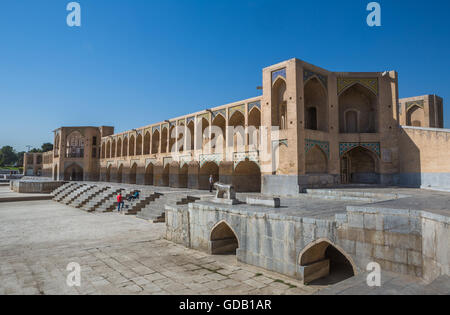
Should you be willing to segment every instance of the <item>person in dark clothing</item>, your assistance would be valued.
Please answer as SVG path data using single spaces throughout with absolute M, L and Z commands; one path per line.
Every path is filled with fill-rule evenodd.
M 210 192 L 212 192 L 214 187 L 214 182 L 213 175 L 210 175 L 209 180 Z

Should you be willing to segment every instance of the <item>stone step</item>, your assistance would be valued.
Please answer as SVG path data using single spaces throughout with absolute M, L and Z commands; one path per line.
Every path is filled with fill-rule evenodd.
M 75 183 L 67 183 L 57 189 L 53 192 L 52 193 L 53 197 L 55 198 L 59 196 L 66 191 L 66 190 L 75 185 Z
M 83 186 L 73 192 L 64 198 L 61 202 L 62 203 L 68 205 L 74 201 L 76 199 L 80 197 L 80 196 L 93 188 L 94 188 L 94 186 L 88 185 L 84 186 Z
M 77 183 L 76 184 L 72 186 L 63 192 L 53 199 L 54 200 L 58 202 L 62 201 L 63 199 L 73 192 L 81 187 L 81 185 Z
M 71 205 L 72 206 L 77 208 L 81 208 L 83 206 L 91 200 L 97 196 L 105 191 L 105 190 L 109 188 L 104 186 L 102 187 L 98 187 L 97 185 L 97 187 L 93 189 L 87 193 L 83 195 L 83 198 L 79 198 L 79 199 L 74 201 Z

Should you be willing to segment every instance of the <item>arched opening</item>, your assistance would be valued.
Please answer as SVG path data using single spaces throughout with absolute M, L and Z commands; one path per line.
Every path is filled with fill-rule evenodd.
M 168 152 L 170 153 L 174 153 L 177 151 L 176 148 L 176 139 L 177 141 L 176 132 L 176 128 L 173 124 L 170 128 L 169 133 L 169 147 Z
M 136 184 L 137 169 L 137 165 L 138 164 L 134 163 L 131 168 L 129 174 L 129 183 L 132 184 Z
M 256 107 L 253 107 L 250 111 L 248 118 L 248 138 L 249 150 L 251 151 L 258 150 L 260 142 L 260 134 L 261 118 L 261 114 L 260 110 Z
M 111 145 L 109 139 L 106 146 L 106 158 L 110 158 L 111 156 Z
M 84 138 L 79 131 L 74 131 L 67 137 L 66 150 L 66 158 L 83 158 L 84 156 L 84 147 L 85 143 Z
M 129 143 L 129 156 L 135 156 L 135 138 L 133 134 L 130 138 Z
M 233 131 L 232 136 L 233 134 L 233 148 L 234 152 L 237 152 L 244 151 L 245 145 L 245 118 L 243 114 L 239 111 L 237 111 L 230 117 L 229 122 L 230 129 L 231 127 Z
M 357 133 L 359 129 L 358 124 L 358 114 L 356 110 L 352 110 L 352 109 L 345 112 L 345 127 L 346 133 Z
M 57 181 L 59 179 L 58 176 L 58 167 L 59 166 L 55 165 L 54 168 L 53 180 Z
M 233 178 L 233 184 L 237 192 L 261 192 L 261 174 L 260 167 L 256 163 L 252 161 L 247 160 L 239 163 L 236 167 L 234 171 Z
M 198 136 L 200 137 L 197 142 L 200 146 L 200 147 L 196 149 L 205 149 L 210 140 L 209 129 L 209 121 L 203 117 L 200 122 L 201 130 L 201 134 Z
M 106 173 L 106 182 L 110 182 L 111 180 L 111 171 L 112 167 L 110 164 L 107 168 Z
M 377 96 L 365 87 L 359 84 L 355 84 L 343 92 L 339 97 L 339 115 L 340 133 L 347 133 L 358 133 L 373 133 L 377 132 Z M 349 121 L 347 124 L 347 112 L 349 116 L 348 117 Z M 352 111 L 357 113 L 356 117 Z
M 239 243 L 238 239 L 236 235 L 232 229 L 226 222 L 222 221 L 213 228 L 210 235 L 211 254 L 216 255 L 235 255 L 236 251 L 239 247 Z
M 136 139 L 136 155 L 142 155 L 142 136 L 143 135 L 139 134 Z
M 119 138 L 117 144 L 117 157 L 121 157 L 122 155 L 122 140 L 123 139 Z
M 176 149 L 181 153 L 185 150 L 184 146 L 185 138 L 185 129 L 184 125 L 181 125 L 177 127 L 177 132 Z
M 299 262 L 303 275 L 303 280 L 305 284 L 320 285 L 329 285 L 337 283 L 352 277 L 356 274 L 356 268 L 351 258 L 342 250 L 324 238 L 316 241 L 305 247 L 299 256 Z
M 305 170 L 306 174 L 323 174 L 327 173 L 327 166 L 328 162 L 327 155 L 322 151 L 323 150 L 316 145 L 315 145 L 307 152 L 305 162 Z
M 341 180 L 343 184 L 351 183 L 360 184 L 378 184 L 380 179 L 379 180 L 378 165 L 378 157 L 374 153 L 367 149 L 359 146 L 343 154 L 341 161 Z
M 116 142 L 115 138 L 112 142 L 111 149 L 111 157 L 114 158 L 115 158 L 116 154 Z
M 117 183 L 122 183 L 123 179 L 123 165 L 121 164 L 118 169 L 117 172 L 117 177 L 116 175 L 117 181 Z
M 64 174 L 64 180 L 69 181 L 82 181 L 84 180 L 83 173 L 83 168 L 77 164 L 73 164 L 71 165 L 65 169 Z
M 188 165 L 186 162 L 183 167 L 180 168 L 179 175 L 179 187 L 182 188 L 187 188 L 188 184 Z
M 272 107 L 271 111 L 272 121 L 272 127 L 278 127 L 282 130 L 287 128 L 287 102 L 286 87 L 286 83 L 283 79 L 279 77 L 274 84 L 272 90 Z
M 128 155 L 128 139 L 126 136 L 123 140 L 122 155 L 123 157 L 127 157 Z
M 165 153 L 167 152 L 168 138 L 168 131 L 167 127 L 165 127 L 162 129 L 161 138 L 161 153 Z
M 316 107 L 310 107 L 306 109 L 306 113 L 305 115 L 306 119 L 305 128 L 308 129 L 313 130 L 317 130 L 317 111 Z
M 147 131 L 144 137 L 144 149 L 143 153 L 144 155 L 148 155 L 150 154 L 150 150 L 151 142 L 150 133 L 148 132 Z
M 160 135 L 159 130 L 155 130 L 155 131 L 152 136 L 152 146 L 151 153 L 153 154 L 157 154 L 159 150 Z
M 424 121 L 425 121 L 425 115 L 424 110 L 420 107 L 416 105 L 413 105 L 407 112 L 407 125 L 410 126 L 420 127 L 422 126 Z
M 102 143 L 101 152 L 101 156 L 103 159 L 106 158 L 106 146 L 104 142 Z
M 194 147 L 195 127 L 194 121 L 190 121 L 188 125 L 187 126 L 187 133 L 188 131 L 187 139 L 187 143 L 186 145 L 189 150 L 194 150 L 195 147 Z
M 146 167 L 145 174 L 145 185 L 152 185 L 154 184 L 153 180 L 154 168 L 152 163 L 151 163 Z
M 219 180 L 219 166 L 214 162 L 207 162 L 200 168 L 199 175 L 199 189 L 205 190 L 209 190 L 209 179 L 210 175 L 213 175 L 214 182 L 218 182 Z
M 220 114 L 219 114 L 213 119 L 212 123 L 212 127 L 211 138 L 213 142 L 212 146 L 213 152 L 225 152 L 225 148 L 226 130 L 225 132 L 226 125 L 226 121 L 224 117 Z
M 59 157 L 60 149 L 60 137 L 58 133 L 55 138 L 54 155 L 54 157 Z
M 162 185 L 160 186 L 169 186 L 170 182 L 170 177 L 169 179 L 170 171 L 170 165 L 171 164 L 167 163 L 163 170 L 162 177 Z
M 315 77 L 314 77 L 307 81 L 304 88 L 305 110 L 305 129 L 315 130 L 328 131 L 328 121 L 327 98 L 327 93 L 326 89 L 319 80 Z

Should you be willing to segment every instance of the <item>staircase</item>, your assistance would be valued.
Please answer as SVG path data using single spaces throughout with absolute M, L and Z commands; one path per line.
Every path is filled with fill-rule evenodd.
M 141 219 L 150 220 L 156 223 L 157 222 L 165 222 L 165 205 L 169 204 L 178 205 L 183 205 L 194 202 L 200 198 L 189 196 L 183 197 L 178 193 L 169 193 L 167 194 L 160 194 L 159 198 L 145 206 L 141 210 L 136 216 Z
M 71 193 L 62 200 L 61 199 L 61 203 L 68 205 L 74 201 L 74 200 L 78 199 L 81 195 L 94 188 L 96 186 L 90 185 L 80 185 L 80 187 Z
M 112 198 L 114 204 L 115 200 L 115 196 L 116 197 L 118 193 L 122 191 L 122 189 L 117 187 L 112 188 L 110 187 L 105 187 L 107 188 L 92 198 L 86 203 L 82 206 L 81 205 L 80 209 L 90 212 L 96 211 L 99 207 L 103 205 L 103 203 L 110 202 Z M 111 210 L 107 210 L 112 211 L 112 207 Z
M 81 187 L 82 185 L 78 183 L 73 183 L 75 184 L 71 186 L 67 189 L 61 192 L 52 199 L 55 201 L 60 202 L 66 197 L 73 192 Z
M 82 195 L 71 203 L 69 205 L 76 208 L 80 208 L 83 206 L 92 199 L 109 188 L 110 187 L 104 186 L 94 186 L 93 188 Z

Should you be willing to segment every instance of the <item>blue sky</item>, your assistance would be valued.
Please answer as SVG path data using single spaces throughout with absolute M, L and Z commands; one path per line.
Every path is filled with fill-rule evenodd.
M 114 125 L 119 132 L 207 108 L 259 95 L 256 87 L 261 84 L 263 67 L 295 57 L 334 71 L 375 71 L 398 70 L 400 97 L 428 94 L 437 94 L 444 97 L 445 125 L 450 127 L 450 78 L 448 74 L 450 62 L 449 26 L 450 2 L 446 0 L 417 1 L 395 0 L 379 1 L 382 8 L 382 28 L 369 28 L 366 23 L 368 0 L 325 1 L 213 0 L 163 0 L 80 0 L 82 15 L 82 28 L 71 28 L 66 25 L 68 0 L 2 0 L 0 14 L 0 146 L 11 144 L 18 150 L 25 150 L 25 145 L 40 146 L 43 142 L 52 141 L 52 131 L 60 126 L 83 125 Z

